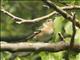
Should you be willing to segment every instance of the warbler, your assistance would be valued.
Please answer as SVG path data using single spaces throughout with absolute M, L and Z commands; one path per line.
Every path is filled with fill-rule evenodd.
M 40 33 L 39 33 L 32 38 L 36 41 L 42 42 L 46 42 L 51 39 L 52 35 L 54 31 L 53 30 L 53 20 L 51 19 L 47 19 L 49 20 L 46 20 L 38 30 L 40 30 Z

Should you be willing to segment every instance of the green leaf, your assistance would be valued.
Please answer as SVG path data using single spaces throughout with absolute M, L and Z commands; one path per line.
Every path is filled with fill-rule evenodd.
M 75 41 L 76 43 L 80 43 L 80 29 L 77 29 L 75 37 Z
M 53 56 L 49 53 L 41 52 L 40 55 L 42 60 L 55 60 L 54 57 L 55 56 Z
M 61 16 L 57 17 L 56 17 L 54 21 L 54 28 L 56 33 L 59 32 L 61 32 L 64 24 L 64 18 Z
M 58 33 L 60 32 L 64 32 L 63 29 L 63 28 L 65 24 L 64 18 L 61 16 L 57 16 L 59 17 L 55 17 L 54 24 L 54 33 L 53 40 L 57 41 L 59 38 Z
M 69 22 L 65 25 L 65 29 L 64 27 L 65 31 L 65 33 L 71 35 L 72 33 L 72 24 L 73 23 Z
M 80 58 L 80 53 L 76 55 L 76 60 L 79 60 Z

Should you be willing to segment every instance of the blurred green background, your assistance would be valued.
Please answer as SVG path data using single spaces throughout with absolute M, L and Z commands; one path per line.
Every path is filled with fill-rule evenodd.
M 4 9 L 18 17 L 25 19 L 32 19 L 46 15 L 53 11 L 53 10 L 45 6 L 45 4 L 40 0 L 1 0 L 0 3 L 1 1 L 1 6 L 5 8 Z M 1 13 L 0 22 L 0 31 L 1 35 L 0 37 L 2 41 L 13 41 L 25 38 L 27 36 L 35 30 L 36 26 L 39 26 L 39 23 L 33 24 L 18 24 L 10 17 L 1 12 L 0 13 Z M 15 59 L 16 60 L 67 60 L 65 59 L 74 60 L 80 60 L 80 53 L 75 52 L 71 51 L 62 51 L 60 52 L 55 52 L 53 53 L 47 52 L 33 53 L 29 55 L 21 56 L 17 55 Z M 64 35 L 71 35 L 72 33 L 72 23 L 66 20 L 66 19 L 59 15 L 55 16 L 50 17 L 50 18 L 54 19 L 54 24 L 53 29 L 54 27 L 54 33 L 52 41 L 52 43 L 58 42 L 59 40 L 58 32 L 60 32 Z M 80 7 L 80 1 L 74 0 L 52 0 L 52 2 L 53 2 L 60 6 L 65 6 L 67 4 L 72 5 L 76 4 L 74 5 L 79 5 Z M 1 57 L 0 55 L 1 60 L 9 60 L 9 58 L 10 58 L 12 54 L 10 52 L 6 51 L 0 53 Z M 77 26 L 76 28 L 77 32 L 76 31 L 75 41 L 76 43 L 80 43 L 80 30 Z M 75 10 L 76 14 L 76 17 L 79 21 L 80 23 L 80 9 L 76 10 L 78 9 L 74 10 L 69 10 L 66 12 L 70 13 L 71 11 L 74 12 Z M 71 37 L 65 37 L 65 41 L 68 42 L 70 42 Z

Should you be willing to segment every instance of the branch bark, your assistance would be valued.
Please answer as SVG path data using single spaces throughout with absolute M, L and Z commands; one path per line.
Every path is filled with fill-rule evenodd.
M 66 50 L 70 48 L 70 43 L 61 42 L 55 43 L 40 43 L 42 42 L 36 43 L 29 43 L 23 42 L 21 43 L 1 43 L 0 46 L 0 50 L 3 51 L 17 52 L 24 51 L 35 51 L 35 52 L 39 51 L 43 51 L 56 52 Z M 74 44 L 74 46 L 72 48 L 73 51 L 77 51 L 80 52 L 80 44 Z
M 72 22 L 73 22 L 73 16 L 72 16 L 62 9 L 60 9 L 62 8 L 58 6 L 49 0 L 41 0 L 48 5 L 50 7 L 54 9 L 59 13 L 65 18 Z M 74 19 L 77 20 L 75 22 L 76 26 L 80 28 L 80 23 L 78 19 Z M 74 7 L 75 7 L 75 6 L 74 5 Z

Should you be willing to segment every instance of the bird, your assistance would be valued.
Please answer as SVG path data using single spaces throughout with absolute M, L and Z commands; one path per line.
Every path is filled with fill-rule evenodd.
M 26 39 L 30 39 L 31 37 L 32 39 L 33 40 L 39 42 L 48 42 L 51 38 L 54 32 L 54 27 L 53 29 L 54 24 L 53 26 L 53 20 L 52 19 L 48 19 L 44 22 L 43 23 L 39 28 L 37 32 L 34 32 L 34 34 L 30 36 L 28 36 L 30 37 Z M 17 55 L 20 56 L 24 55 L 23 56 L 31 54 L 33 54 L 30 52 L 18 52 L 20 53 L 15 54 L 17 53 L 12 54 L 12 56 L 8 59 L 10 60 L 15 59 Z M 39 57 L 41 56 L 37 55 L 36 59 L 37 58 L 41 59 Z M 36 54 L 38 54 L 38 52 L 36 53 L 32 53 L 34 54 L 36 56 Z M 32 37 L 33 37 L 33 38 L 32 38 Z
M 51 39 L 52 36 L 54 32 L 53 28 L 54 30 L 53 25 L 53 20 L 52 19 L 48 19 L 44 22 L 43 23 L 39 29 L 37 29 L 41 31 L 33 37 L 33 41 L 34 40 L 38 42 L 46 42 Z

